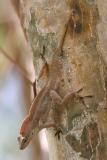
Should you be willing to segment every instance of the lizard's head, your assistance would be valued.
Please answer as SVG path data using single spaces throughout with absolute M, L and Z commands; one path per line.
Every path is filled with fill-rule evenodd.
M 25 149 L 28 145 L 32 139 L 34 135 L 34 131 L 30 131 L 32 132 L 29 132 L 29 134 L 27 134 L 24 136 L 20 135 L 18 138 L 19 145 L 21 150 Z
M 30 142 L 34 135 L 34 129 L 32 130 L 30 126 L 30 121 L 29 117 L 26 117 L 22 124 L 20 131 L 20 134 L 18 138 L 19 146 L 21 150 L 26 148 Z

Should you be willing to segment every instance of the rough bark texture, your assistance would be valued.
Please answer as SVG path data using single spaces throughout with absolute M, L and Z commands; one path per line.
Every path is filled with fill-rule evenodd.
M 107 36 L 106 37 L 107 29 L 106 25 L 107 21 L 106 16 L 107 13 L 106 8 L 107 3 L 106 0 L 95 0 L 68 0 L 64 1 L 60 0 L 37 0 L 25 2 L 23 1 L 23 5 L 25 3 L 25 27 L 29 34 L 29 38 L 34 54 L 34 62 L 36 75 L 38 76 L 42 63 L 40 56 L 43 46 L 46 46 L 46 51 L 45 56 L 48 62 L 51 62 L 51 58 L 53 53 L 53 49 L 56 48 L 60 38 L 61 32 L 64 26 L 67 22 L 69 15 L 71 15 L 71 17 L 65 43 L 63 48 L 64 52 L 63 61 L 63 67 L 64 75 L 63 73 L 64 82 L 60 84 L 58 92 L 63 97 L 71 90 L 78 90 L 83 87 L 83 90 L 79 93 L 83 97 L 90 95 L 93 97 L 84 98 L 85 105 L 76 99 L 69 103 L 68 107 L 64 111 L 62 123 L 64 129 L 63 131 L 64 133 L 59 140 L 54 136 L 55 132 L 53 129 L 47 129 L 47 136 L 49 147 L 50 160 L 90 160 L 106 160 L 107 158 L 106 151 L 107 153 L 107 127 L 106 120 L 107 122 L 106 103 L 106 96 L 105 73 L 105 65 L 104 61 L 107 62 L 107 58 L 106 54 L 107 48 L 106 42 Z M 40 81 L 42 82 L 38 82 L 38 92 L 45 83 L 45 81 Z M 78 16 L 76 20 L 71 14 L 74 9 L 76 10 Z M 104 57 L 104 60 L 101 58 Z

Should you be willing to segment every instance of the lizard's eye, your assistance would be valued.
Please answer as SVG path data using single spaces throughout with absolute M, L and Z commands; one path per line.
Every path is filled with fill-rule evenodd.
M 23 143 L 26 143 L 27 142 L 27 138 L 23 138 Z

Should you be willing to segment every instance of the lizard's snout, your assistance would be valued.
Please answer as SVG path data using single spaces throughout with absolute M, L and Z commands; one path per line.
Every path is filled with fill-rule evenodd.
M 26 138 L 20 135 L 17 139 L 19 144 L 19 147 L 21 150 L 25 148 L 25 145 L 24 145 L 26 142 L 27 141 Z

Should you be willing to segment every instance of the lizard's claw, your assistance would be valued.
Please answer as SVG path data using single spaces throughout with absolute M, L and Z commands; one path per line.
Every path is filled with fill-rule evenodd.
M 78 100 L 82 102 L 83 105 L 87 107 L 87 105 L 85 103 L 84 98 L 92 98 L 93 96 L 92 95 L 84 96 L 83 97 L 78 95 Z
M 92 98 L 94 96 L 90 95 L 84 96 L 79 95 L 79 91 L 80 92 L 84 89 L 82 88 L 78 90 L 75 94 L 77 99 L 82 102 L 83 105 L 87 107 L 87 105 L 85 103 L 84 98 Z
M 80 89 L 76 91 L 76 94 L 80 94 L 78 93 L 81 92 L 83 89 L 84 88 L 80 88 Z
M 62 128 L 58 128 L 55 134 L 55 137 L 58 137 L 58 140 L 60 140 L 60 134 L 63 134 L 62 130 L 60 129 Z

